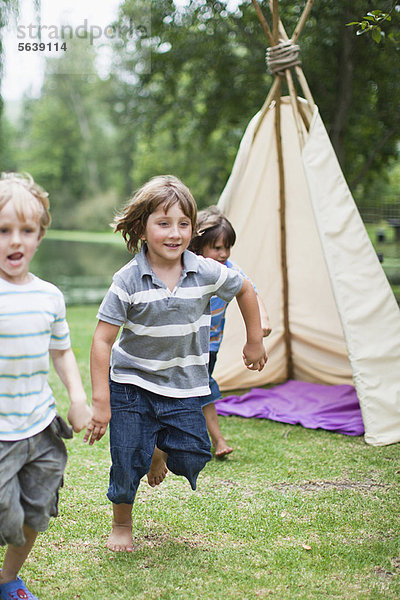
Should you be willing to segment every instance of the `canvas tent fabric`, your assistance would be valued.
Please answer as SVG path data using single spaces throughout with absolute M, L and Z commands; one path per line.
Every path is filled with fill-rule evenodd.
M 400 441 L 400 312 L 346 183 L 316 106 L 309 129 L 301 122 L 304 145 L 300 141 L 297 127 L 289 97 L 280 99 L 281 135 L 285 185 L 285 215 L 288 297 L 288 315 L 294 379 L 323 384 L 355 384 L 365 427 L 365 442 L 375 445 L 384 445 Z M 272 334 L 264 341 L 270 359 L 261 374 L 248 371 L 242 363 L 241 351 L 245 338 L 244 327 L 235 302 L 228 309 L 224 338 L 218 357 L 215 376 L 222 390 L 234 390 L 284 382 L 288 378 L 285 340 L 282 263 L 280 244 L 281 231 L 275 119 L 276 102 L 272 103 L 253 118 L 245 133 L 230 177 L 218 205 L 234 225 L 238 239 L 232 251 L 232 258 L 253 280 L 267 308 L 271 320 Z

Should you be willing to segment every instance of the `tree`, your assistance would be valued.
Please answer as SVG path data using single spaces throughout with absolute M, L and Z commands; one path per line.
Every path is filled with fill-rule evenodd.
M 17 16 L 19 11 L 20 4 L 18 0 L 0 0 L 0 88 L 3 78 L 4 56 L 4 50 L 2 40 L 3 31 L 12 16 Z M 10 124 L 5 122 L 3 113 L 4 109 L 4 104 L 3 99 L 0 94 L 0 162 L 5 170 L 10 168 L 10 163 L 8 151 L 10 146 L 7 137 L 10 131 Z M 41 0 L 34 0 L 33 4 L 36 15 L 39 15 Z
M 132 117 L 135 124 L 133 135 L 137 141 L 131 174 L 136 185 L 160 169 L 173 169 L 195 188 L 197 197 L 203 204 L 215 201 L 230 171 L 238 143 L 248 120 L 261 105 L 272 80 L 264 67 L 265 38 L 250 2 L 242 2 L 234 12 L 228 11 L 226 2 L 211 0 L 193 0 L 181 10 L 171 0 L 151 1 L 151 31 L 146 41 L 151 50 L 151 73 L 137 73 L 135 78 L 125 89 L 135 101 Z M 393 77 L 393 66 L 398 59 L 396 48 L 387 44 L 378 46 L 367 35 L 357 39 L 347 24 L 366 9 L 363 0 L 320 0 L 314 6 L 300 42 L 304 70 L 346 176 L 354 188 L 360 177 L 367 179 L 379 174 L 396 151 L 396 141 L 399 136 L 398 110 L 400 99 L 400 85 L 397 77 Z M 292 32 L 305 4 L 289 0 L 280 0 L 280 10 L 287 32 Z M 120 68 L 116 70 L 116 78 L 126 79 L 126 71 L 133 71 L 132 53 L 120 48 L 119 53 Z M 121 7 L 122 18 L 134 17 L 135 0 L 125 0 Z M 264 14 L 269 14 L 269 2 L 265 0 L 261 3 Z M 140 51 L 141 39 L 134 56 Z
M 17 166 L 16 159 L 16 145 L 15 141 L 17 138 L 17 132 L 15 127 L 9 119 L 8 120 L 4 112 L 0 121 L 0 171 L 15 171 Z
M 384 12 L 380 9 L 376 9 L 368 12 L 360 21 L 354 21 L 346 25 L 350 26 L 354 25 L 357 26 L 356 35 L 362 35 L 366 33 L 370 34 L 373 40 L 379 44 L 387 37 L 388 39 L 399 47 L 400 45 L 400 41 L 399 20 L 398 16 L 400 12 L 400 5 L 393 4 L 389 12 Z M 392 14 L 394 16 L 394 20 L 392 24 Z
M 123 47 L 119 52 L 119 67 L 114 70 L 116 79 L 125 80 L 126 101 L 133 105 L 131 115 L 132 133 L 136 141 L 131 172 L 132 182 L 135 187 L 155 173 L 172 171 L 183 178 L 187 184 L 196 189 L 198 201 L 209 203 L 215 201 L 224 183 L 234 157 L 237 145 L 249 114 L 262 102 L 266 85 L 271 78 L 266 72 L 262 73 L 253 63 L 247 71 L 243 71 L 243 57 L 250 52 L 248 47 L 238 47 L 236 36 L 231 35 L 231 19 L 238 21 L 240 29 L 246 29 L 246 23 L 235 15 L 227 12 L 225 2 L 206 3 L 211 6 L 209 13 L 198 3 L 193 3 L 183 11 L 178 10 L 172 1 L 164 0 L 152 4 L 151 36 L 147 38 L 145 50 L 151 49 L 151 72 L 136 73 L 136 80 L 129 84 L 126 80 L 126 72 L 133 72 L 135 65 L 130 56 L 136 60 L 140 48 L 128 54 Z M 123 3 L 122 10 L 125 17 L 134 21 L 136 2 Z M 264 43 L 255 43 L 255 49 L 262 65 L 264 61 Z M 246 30 L 243 34 L 250 47 L 251 30 Z M 258 29 L 258 22 L 250 23 L 248 29 Z M 232 79 L 238 84 L 232 86 Z
M 59 59 L 47 58 L 43 89 L 39 99 L 25 99 L 24 108 L 24 119 L 21 125 L 18 159 L 24 170 L 29 171 L 51 195 L 54 225 L 63 228 L 79 225 L 76 210 L 83 200 L 103 194 L 114 185 L 113 165 L 114 133 L 109 116 L 108 106 L 103 97 L 107 83 L 102 81 L 96 73 L 94 66 L 95 51 L 91 45 L 84 46 L 76 40 L 72 39 L 67 41 L 68 49 Z

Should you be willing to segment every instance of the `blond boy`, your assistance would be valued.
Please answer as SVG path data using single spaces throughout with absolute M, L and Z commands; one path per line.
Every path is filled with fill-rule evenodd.
M 36 599 L 17 575 L 35 543 L 38 532 L 46 530 L 51 516 L 57 516 L 58 492 L 61 486 L 67 455 L 62 437 L 72 437 L 72 431 L 57 414 L 55 400 L 47 381 L 50 355 L 56 371 L 68 392 L 70 400 L 68 419 L 75 432 L 81 431 L 90 420 L 90 412 L 74 355 L 71 348 L 68 325 L 65 318 L 65 303 L 61 292 L 53 285 L 38 278 L 29 272 L 30 262 L 50 222 L 48 195 L 29 175 L 3 173 L 0 180 L 0 544 L 7 547 L 0 578 L 0 600 L 10 600 L 14 598 Z

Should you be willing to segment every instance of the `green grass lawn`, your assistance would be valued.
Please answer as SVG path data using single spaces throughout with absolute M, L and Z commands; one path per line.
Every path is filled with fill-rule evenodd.
M 398 599 L 400 595 L 400 567 L 399 512 L 400 444 L 380 448 L 367 446 L 361 437 L 351 437 L 263 420 L 220 417 L 222 431 L 235 448 L 234 453 L 224 461 L 212 460 L 199 476 L 197 492 L 192 492 L 187 481 L 170 474 L 158 488 L 151 489 L 144 480 L 139 489 L 133 510 L 135 549 L 133 554 L 115 554 L 104 548 L 111 521 L 111 506 L 106 497 L 109 464 L 108 443 L 106 437 L 94 447 L 84 446 L 81 433 L 68 442 L 69 461 L 60 498 L 60 517 L 52 521 L 49 531 L 41 535 L 21 574 L 40 600 L 96 600 L 100 599 L 115 600 L 241 600 L 271 598 L 278 600 L 313 599 Z M 68 313 L 74 348 L 88 394 L 90 389 L 88 363 L 89 347 L 95 324 L 96 307 L 70 307 Z M 51 382 L 59 400 L 60 413 L 66 416 L 67 402 L 62 386 L 52 373 Z

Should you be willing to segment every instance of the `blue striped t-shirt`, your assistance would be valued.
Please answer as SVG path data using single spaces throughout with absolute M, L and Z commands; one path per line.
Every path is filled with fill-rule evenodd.
M 229 302 L 222 299 L 217 296 L 213 296 L 210 301 L 211 311 L 210 343 L 209 348 L 210 352 L 218 352 L 222 341 L 225 324 L 225 315 Z M 225 266 L 238 272 L 245 278 L 251 282 L 255 291 L 258 291 L 247 275 L 234 263 L 228 259 L 225 263 Z
M 30 437 L 44 430 L 51 422 L 57 413 L 52 391 L 48 383 L 49 361 L 49 349 L 66 349 L 70 347 L 69 329 L 66 320 L 64 299 L 60 290 L 52 284 L 31 275 L 31 281 L 23 285 L 13 285 L 0 277 L 0 440 L 18 440 Z

